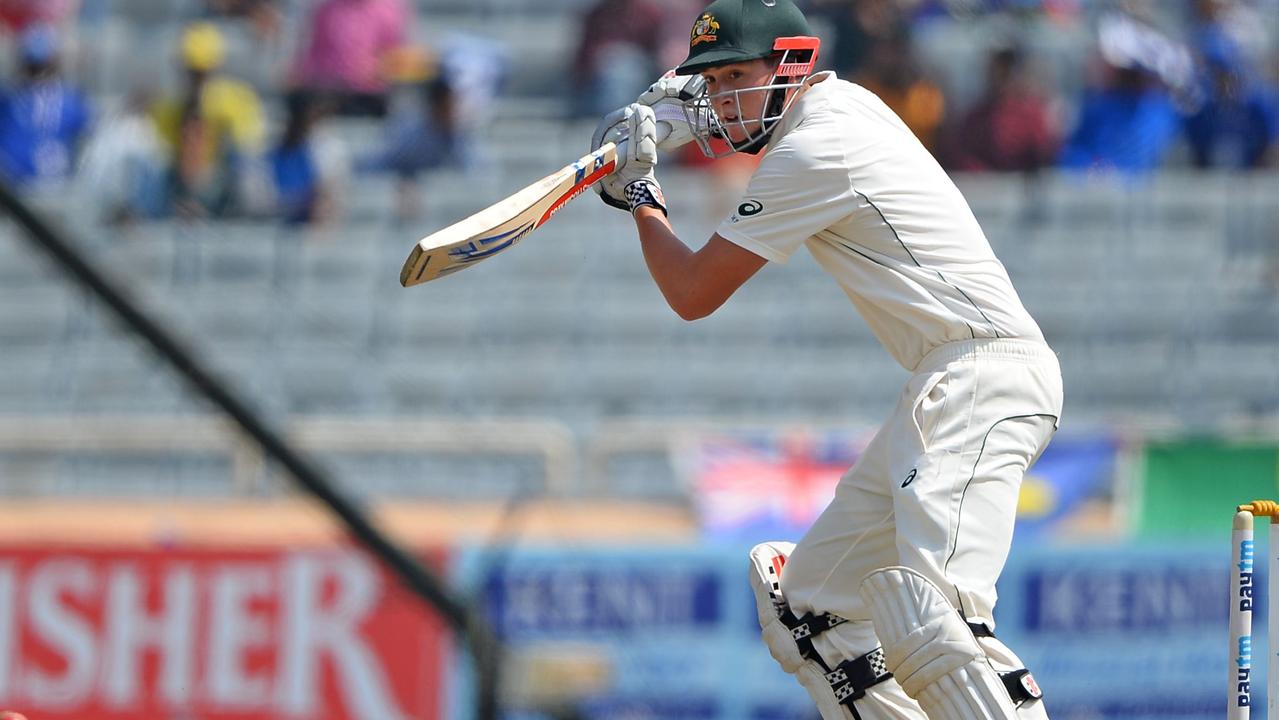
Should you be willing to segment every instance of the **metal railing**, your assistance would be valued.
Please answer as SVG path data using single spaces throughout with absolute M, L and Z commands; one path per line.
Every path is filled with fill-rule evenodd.
M 285 425 L 286 436 L 300 447 L 315 451 L 319 455 L 354 451 L 393 454 L 520 456 L 536 458 L 543 470 L 545 494 L 559 497 L 571 492 L 577 476 L 577 447 L 571 431 L 559 421 L 530 419 L 397 419 L 306 418 L 293 420 Z M 195 453 L 225 457 L 230 467 L 229 494 L 260 495 L 267 472 L 264 460 L 256 445 L 240 435 L 230 423 L 211 417 L 62 417 L 0 417 L 0 454 L 15 453 L 61 455 L 119 453 L 169 455 L 176 453 Z

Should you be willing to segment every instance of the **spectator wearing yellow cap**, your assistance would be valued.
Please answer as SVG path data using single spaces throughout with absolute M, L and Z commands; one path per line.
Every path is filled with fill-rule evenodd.
M 188 27 L 181 37 L 179 54 L 184 72 L 184 85 L 178 94 L 158 100 L 151 109 L 151 116 L 170 155 L 169 187 L 172 205 L 179 211 L 218 215 L 234 211 L 238 203 L 237 192 L 245 162 L 261 154 L 265 132 L 263 114 L 259 99 L 249 85 L 219 73 L 225 54 L 223 37 L 215 26 L 208 23 L 197 23 Z

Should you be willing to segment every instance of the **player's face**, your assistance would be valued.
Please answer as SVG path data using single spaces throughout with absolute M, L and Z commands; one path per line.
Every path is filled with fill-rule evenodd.
M 731 91 L 762 87 L 770 83 L 777 63 L 769 59 L 760 59 L 711 68 L 700 73 L 707 83 L 707 93 L 711 98 L 712 107 L 732 142 L 740 143 L 762 130 L 761 120 L 765 104 L 771 91 L 763 90 L 736 93 Z

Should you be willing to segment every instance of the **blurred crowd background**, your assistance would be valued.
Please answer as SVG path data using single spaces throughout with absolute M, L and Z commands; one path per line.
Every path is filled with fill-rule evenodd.
M 482 32 L 486 25 L 518 32 L 518 16 L 539 13 L 536 7 L 398 0 L 218 0 L 167 2 L 144 0 L 5 0 L 3 14 L 7 77 L 1 132 L 0 168 L 10 180 L 29 187 L 84 182 L 112 222 L 181 216 L 274 217 L 289 223 L 324 223 L 341 216 L 344 189 L 369 174 L 390 174 L 404 181 L 404 214 L 418 209 L 410 183 L 444 167 L 486 172 L 502 161 L 484 148 L 493 119 L 595 118 L 628 102 L 655 77 L 684 58 L 687 26 L 701 0 L 560 0 L 549 4 L 537 30 L 554 36 L 511 41 Z M 820 65 L 877 92 L 948 168 L 963 172 L 1035 172 L 1052 167 L 1082 173 L 1120 173 L 1137 181 L 1167 167 L 1251 171 L 1273 166 L 1279 126 L 1274 2 L 1264 0 L 810 0 L 802 4 L 825 38 Z M 361 126 L 368 134 L 333 132 L 334 125 Z
M 599 115 L 627 103 L 682 57 L 701 0 L 0 0 L 0 176 L 101 270 L 321 467 L 379 523 L 477 605 L 512 652 L 503 697 L 513 717 L 812 720 L 811 704 L 760 645 L 742 566 L 752 542 L 800 537 L 906 381 L 834 284 L 807 255 L 761 272 L 712 317 L 689 325 L 668 310 L 646 271 L 628 219 L 587 194 L 514 249 L 453 277 L 402 290 L 397 273 L 414 242 L 581 156 Z M 997 633 L 1024 654 L 1059 720 L 1220 718 L 1226 698 L 1228 519 L 1235 504 L 1279 492 L 1279 0 L 810 0 L 802 3 L 823 42 L 820 65 L 879 93 L 951 173 L 1062 363 L 1067 395 L 1060 433 L 1023 486 L 1015 547 L 1002 586 Z M 471 717 L 471 668 L 436 615 L 422 610 L 153 351 L 5 220 L 0 220 L 0 706 L 39 720 Z M 693 148 L 664 157 L 659 172 L 680 236 L 697 245 L 731 209 L 756 160 L 748 155 L 709 163 Z

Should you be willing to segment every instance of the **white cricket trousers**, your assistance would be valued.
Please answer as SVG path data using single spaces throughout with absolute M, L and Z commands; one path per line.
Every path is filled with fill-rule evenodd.
M 1026 470 L 1042 452 L 1056 428 L 1064 397 L 1058 359 L 1047 345 L 1039 341 L 988 339 L 948 343 L 932 350 L 916 368 L 891 415 L 854 466 L 840 480 L 833 500 L 790 555 L 782 577 L 783 591 L 795 614 L 830 612 L 852 621 L 862 631 L 819 637 L 818 651 L 834 650 L 850 658 L 876 647 L 869 613 L 858 592 L 863 577 L 878 568 L 901 565 L 914 569 L 933 581 L 969 621 L 994 626 L 995 586 L 1010 549 L 1020 486 Z

